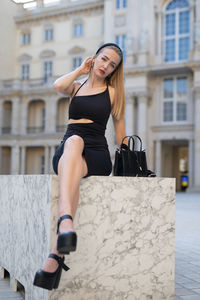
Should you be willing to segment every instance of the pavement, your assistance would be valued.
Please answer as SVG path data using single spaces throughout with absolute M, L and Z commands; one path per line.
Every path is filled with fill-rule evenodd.
M 10 286 L 10 282 L 8 278 L 2 279 L 0 277 L 0 300 L 22 300 L 24 299 L 20 293 L 19 292 L 15 292 L 11 290 Z
M 175 229 L 176 233 L 175 238 L 175 300 L 200 300 L 200 193 L 189 193 L 176 193 L 176 225 Z
M 175 238 L 175 296 L 174 300 L 200 300 L 200 194 L 194 193 L 189 193 L 176 193 L 176 215 Z M 0 279 L 0 300 L 21 300 L 25 298 L 19 293 L 13 292 L 10 288 L 8 279 Z M 159 299 L 152 299 L 155 300 L 161 300 Z

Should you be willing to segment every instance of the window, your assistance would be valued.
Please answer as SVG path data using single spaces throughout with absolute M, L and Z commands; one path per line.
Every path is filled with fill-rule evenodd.
M 125 46 L 126 40 L 126 35 L 118 35 L 117 37 L 116 35 L 115 41 L 118 46 L 122 49 L 123 53 L 123 58 L 125 61 L 126 54 L 126 50 Z
M 164 27 L 164 36 L 165 44 L 164 48 L 165 54 L 165 62 L 171 62 L 184 61 L 188 59 L 188 54 L 190 47 L 190 18 L 189 5 L 186 0 L 172 0 L 167 7 L 165 12 Z
M 116 0 L 116 9 L 122 9 L 127 7 L 127 0 Z
M 77 37 L 80 36 L 84 35 L 83 34 L 83 24 L 75 24 L 74 26 L 73 35 Z
M 187 77 L 178 77 L 174 78 L 170 78 L 164 79 L 163 86 L 163 121 L 166 122 L 174 122 L 187 121 L 187 109 L 188 87 L 188 82 Z
M 80 56 L 75 56 L 77 57 L 73 57 L 72 67 L 73 69 L 74 70 L 80 66 L 82 62 L 82 57 Z
M 24 45 L 30 44 L 30 33 L 23 33 L 21 36 L 21 44 Z
M 29 78 L 30 67 L 29 64 L 22 64 L 21 67 L 21 80 L 28 80 Z
M 44 79 L 45 83 L 48 79 L 48 78 L 52 76 L 52 65 L 53 65 L 52 61 L 45 61 L 44 64 Z
M 53 39 L 53 29 L 51 28 L 47 28 L 49 29 L 45 29 L 44 34 L 44 40 L 47 41 L 52 41 Z

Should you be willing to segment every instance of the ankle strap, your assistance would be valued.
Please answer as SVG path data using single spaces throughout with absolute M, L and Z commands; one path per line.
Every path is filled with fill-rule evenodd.
M 64 257 L 62 258 L 53 253 L 49 254 L 49 257 L 52 258 L 53 258 L 58 262 L 59 266 L 60 266 L 66 271 L 68 271 L 70 268 L 66 265 L 64 263 Z
M 73 222 L 73 219 L 71 215 L 65 215 L 61 216 L 58 220 L 57 227 L 57 235 L 59 232 L 59 227 L 62 220 L 67 219 L 71 219 Z

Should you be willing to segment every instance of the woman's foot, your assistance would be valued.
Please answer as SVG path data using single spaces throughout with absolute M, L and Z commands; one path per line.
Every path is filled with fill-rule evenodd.
M 58 263 L 55 259 L 48 257 L 42 268 L 43 271 L 50 272 L 54 272 L 56 271 L 58 267 Z M 57 246 L 56 248 L 57 242 L 56 240 L 56 243 L 53 248 L 51 252 L 52 253 L 53 253 L 62 258 L 63 256 L 63 254 L 60 254 L 57 250 Z
M 77 236 L 75 230 L 74 232 L 73 223 L 73 219 L 71 215 L 64 214 L 66 215 L 62 215 L 58 220 L 57 227 L 58 240 L 57 238 L 57 249 L 59 253 L 64 254 L 68 254 L 72 251 L 74 251 L 76 250 L 77 240 Z
M 74 232 L 73 221 L 70 219 L 66 219 L 62 220 L 62 221 L 59 226 L 59 231 L 60 233 L 67 232 L 69 231 Z
M 37 271 L 34 278 L 33 285 L 34 285 L 41 288 L 49 290 L 56 289 L 58 288 L 62 272 L 62 268 L 63 269 L 67 272 L 70 268 L 65 264 L 64 263 L 64 257 L 62 258 L 59 256 L 53 253 L 50 253 L 48 258 L 52 258 L 58 262 L 58 266 L 56 270 L 53 272 L 51 272 L 45 271 L 41 269 L 37 270 Z

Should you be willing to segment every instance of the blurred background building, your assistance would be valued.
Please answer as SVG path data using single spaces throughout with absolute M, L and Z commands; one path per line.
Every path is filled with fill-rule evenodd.
M 21 1 L 1 0 L 0 16 L 1 20 L 0 35 L 0 139 L 0 174 L 26 174 L 53 173 L 51 161 L 55 151 L 61 140 L 66 129 L 69 99 L 58 94 L 52 87 L 56 78 L 73 70 L 88 56 L 94 55 L 98 47 L 105 42 L 115 42 L 123 49 L 125 62 L 124 78 L 126 94 L 126 129 L 128 134 L 137 134 L 143 139 L 143 148 L 147 150 L 148 166 L 160 177 L 177 177 L 177 190 L 181 189 L 181 176 L 188 175 L 189 190 L 200 191 L 200 0 L 56 0 L 27 0 Z M 112 121 L 110 117 L 106 134 L 113 159 L 116 146 Z

